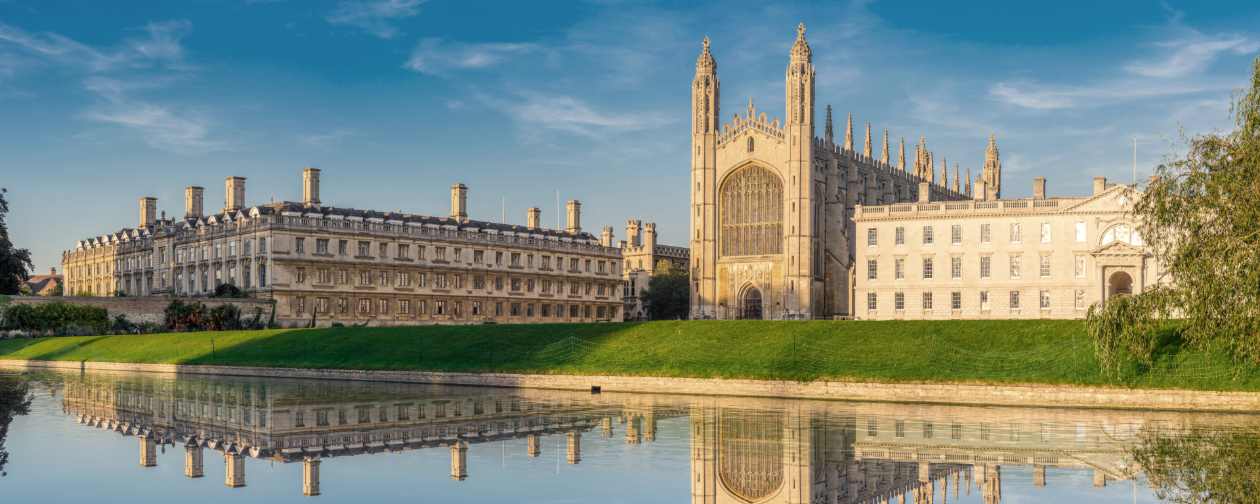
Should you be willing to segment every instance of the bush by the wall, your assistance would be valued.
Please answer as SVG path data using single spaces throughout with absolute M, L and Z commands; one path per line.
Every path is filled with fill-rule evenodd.
M 205 305 L 197 302 L 186 303 L 177 299 L 170 302 L 164 312 L 164 326 L 167 330 L 177 332 L 202 330 L 206 328 L 208 317 Z
M 66 335 L 87 335 L 104 334 L 110 330 L 111 324 L 108 313 L 104 308 L 58 302 L 34 305 L 22 304 L 11 304 L 5 307 L 0 327 L 6 330 L 28 331 L 39 334 Z

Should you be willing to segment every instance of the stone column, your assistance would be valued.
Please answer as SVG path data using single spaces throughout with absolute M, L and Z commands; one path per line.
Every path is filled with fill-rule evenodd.
M 930 481 L 931 471 L 930 462 L 919 462 L 918 467 L 918 478 L 919 482 L 924 483 Z
M 1001 500 L 1001 483 L 1000 466 L 996 465 L 984 465 L 985 470 L 984 483 L 981 489 L 982 497 L 983 504 L 1000 504 Z
M 527 436 L 527 453 L 529 457 L 538 457 L 541 451 L 541 447 L 539 435 L 535 434 L 531 434 Z
M 232 488 L 237 488 L 246 486 L 245 473 L 244 457 L 234 445 L 225 452 L 225 463 L 226 467 L 225 476 L 225 486 Z
M 304 496 L 320 496 L 319 469 L 321 461 L 318 458 L 308 457 L 303 460 L 303 471 L 302 490 Z
M 1034 465 L 1033 470 L 1033 483 L 1035 487 L 1046 487 L 1046 467 L 1043 465 Z
M 581 432 L 570 432 L 567 436 L 567 464 L 575 465 L 579 463 L 581 459 L 581 450 L 580 446 L 581 440 Z
M 461 481 L 467 478 L 467 467 L 466 458 L 468 447 L 467 443 L 463 441 L 458 440 L 450 447 L 451 455 L 451 479 Z
M 187 478 L 200 478 L 204 476 L 204 465 L 203 448 L 191 439 L 185 445 L 185 456 L 184 473 Z
M 156 454 L 156 444 L 150 435 L 142 435 L 138 436 L 140 447 L 140 466 L 145 467 L 154 467 L 157 465 Z
M 656 421 L 654 412 L 649 410 L 643 418 L 642 423 L 644 440 L 648 442 L 655 442 Z
M 612 417 L 604 417 L 601 422 L 602 434 L 604 438 L 611 438 L 613 434 Z

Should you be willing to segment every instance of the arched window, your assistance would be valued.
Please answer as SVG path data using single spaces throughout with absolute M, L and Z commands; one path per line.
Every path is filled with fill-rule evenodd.
M 725 179 L 719 194 L 721 233 L 721 255 L 726 256 L 781 254 L 782 246 L 783 188 L 779 177 L 767 169 L 755 166 L 742 169 Z
M 1111 226 L 1104 231 L 1100 242 L 1100 246 L 1105 246 L 1117 241 L 1135 246 L 1143 246 L 1144 243 L 1139 233 L 1130 224 L 1124 223 Z

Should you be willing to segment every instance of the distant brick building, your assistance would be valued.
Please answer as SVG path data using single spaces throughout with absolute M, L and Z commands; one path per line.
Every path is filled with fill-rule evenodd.
M 31 275 L 25 285 L 31 295 L 40 296 L 49 296 L 58 295 L 62 292 L 63 280 L 62 275 L 58 274 L 55 267 L 50 269 L 50 273 L 45 275 Z

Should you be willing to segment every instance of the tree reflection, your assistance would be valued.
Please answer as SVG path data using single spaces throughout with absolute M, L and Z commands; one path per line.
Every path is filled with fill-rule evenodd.
M 9 427 L 12 421 L 16 416 L 28 414 L 31 402 L 31 396 L 27 380 L 23 377 L 11 375 L 0 375 L 0 477 L 8 474 L 3 470 L 8 461 L 9 454 L 5 447 L 5 443 Z
M 1220 431 L 1201 428 L 1193 428 L 1186 431 L 1148 430 L 1141 433 L 1138 442 L 1131 451 L 1134 461 L 1143 468 L 1158 499 L 1178 503 L 1234 503 L 1255 502 L 1260 492 L 1260 431 Z

